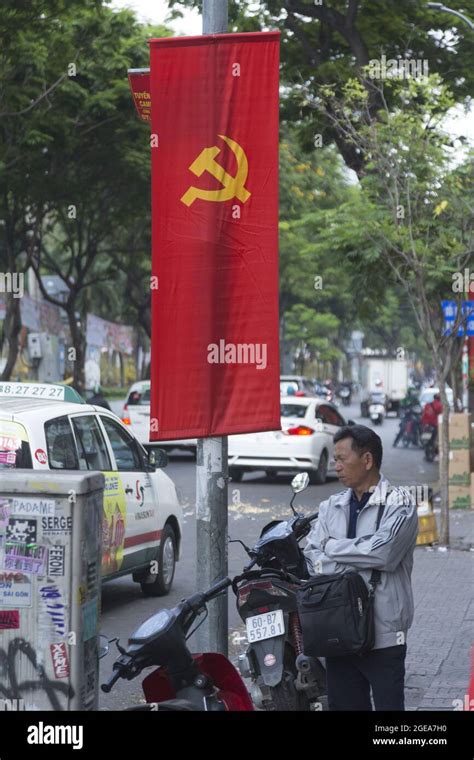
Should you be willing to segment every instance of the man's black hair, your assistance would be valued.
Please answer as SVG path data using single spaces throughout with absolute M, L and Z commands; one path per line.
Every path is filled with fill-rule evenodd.
M 383 451 L 382 442 L 379 436 L 371 429 L 363 425 L 357 425 L 343 426 L 334 436 L 334 443 L 348 438 L 352 438 L 352 449 L 361 454 L 368 452 L 372 454 L 373 460 L 376 468 L 380 469 L 382 461 Z

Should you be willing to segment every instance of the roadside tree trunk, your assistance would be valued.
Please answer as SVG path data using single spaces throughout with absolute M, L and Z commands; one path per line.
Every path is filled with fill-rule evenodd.
M 2 380 L 10 380 L 18 357 L 19 349 L 19 337 L 21 330 L 20 302 L 19 298 L 15 298 L 13 293 L 8 293 L 6 301 L 6 314 L 4 324 L 4 329 L 2 339 L 2 345 L 5 341 L 8 346 L 8 350 L 6 363 L 0 378 Z
M 85 390 L 85 337 L 82 330 L 77 323 L 74 302 L 68 305 L 67 312 L 69 328 L 70 332 L 73 351 L 72 361 L 73 365 L 73 387 L 82 395 Z

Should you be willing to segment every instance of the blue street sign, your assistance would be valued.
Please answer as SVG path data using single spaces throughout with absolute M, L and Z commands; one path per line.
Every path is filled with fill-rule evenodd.
M 474 336 L 474 301 L 462 301 L 462 318 L 456 334 L 461 337 L 466 335 L 469 336 Z M 444 334 L 451 334 L 457 317 L 458 304 L 454 301 L 450 301 L 446 300 L 441 302 L 444 316 Z

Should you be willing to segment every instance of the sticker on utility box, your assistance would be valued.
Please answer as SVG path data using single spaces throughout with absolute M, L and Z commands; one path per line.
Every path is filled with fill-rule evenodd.
M 70 673 L 67 648 L 66 644 L 62 642 L 50 644 L 50 648 L 55 676 L 56 679 L 65 678 L 69 677 Z
M 2 498 L 0 498 L 0 530 L 4 531 L 11 513 L 11 500 Z
M 65 545 L 53 545 L 48 548 L 48 567 L 47 576 L 64 576 L 65 566 Z
M 10 517 L 6 526 L 6 543 L 15 543 L 29 545 L 36 544 L 37 538 L 37 521 L 33 519 L 30 520 L 16 517 Z
M 35 544 L 7 543 L 5 545 L 4 567 L 6 571 L 25 573 L 31 573 L 34 575 L 44 575 L 45 571 L 46 559 L 48 552 L 45 546 L 38 546 Z
M 20 614 L 18 610 L 0 610 L 0 630 L 19 629 L 20 625 Z
M 70 535 L 72 530 L 72 516 L 61 515 L 50 517 L 42 517 L 41 520 L 42 533 L 44 537 L 63 536 Z
M 83 625 L 83 639 L 85 642 L 97 635 L 98 617 L 98 599 L 96 597 L 82 605 Z
M 31 582 L 27 576 L 21 573 L 0 573 L 0 607 L 32 607 L 32 601 Z
M 55 512 L 55 500 L 53 499 L 27 498 L 11 498 L 11 511 L 16 515 L 22 515 L 35 517 L 40 516 L 54 516 Z

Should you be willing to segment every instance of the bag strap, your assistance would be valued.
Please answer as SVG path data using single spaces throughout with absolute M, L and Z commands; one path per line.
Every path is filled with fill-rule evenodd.
M 369 581 L 370 589 L 369 594 L 372 598 L 375 592 L 376 586 L 380 581 L 381 577 L 381 571 L 378 569 L 373 569 Z M 376 524 L 376 533 L 379 528 L 385 506 L 385 502 L 383 500 L 379 507 Z

